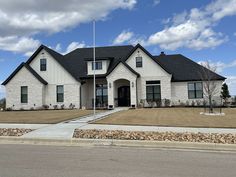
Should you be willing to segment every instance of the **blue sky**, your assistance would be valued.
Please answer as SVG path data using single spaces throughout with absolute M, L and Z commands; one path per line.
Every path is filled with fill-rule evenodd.
M 217 68 L 217 72 L 227 77 L 227 81 L 232 95 L 236 95 L 236 55 L 235 51 L 236 45 L 236 0 L 139 0 L 101 0 L 97 1 L 73 0 L 57 0 L 57 3 L 53 2 L 30 0 L 9 0 L 0 2 L 0 82 L 5 80 L 9 75 L 21 62 L 26 61 L 31 54 L 40 44 L 44 44 L 64 54 L 78 47 L 92 46 L 92 20 L 96 19 L 96 42 L 97 46 L 132 44 L 135 45 L 138 41 L 153 54 L 158 54 L 163 51 L 168 54 L 180 53 L 192 59 L 197 62 L 202 62 L 209 61 L 211 65 Z M 0 86 L 0 98 L 5 95 L 4 87 Z

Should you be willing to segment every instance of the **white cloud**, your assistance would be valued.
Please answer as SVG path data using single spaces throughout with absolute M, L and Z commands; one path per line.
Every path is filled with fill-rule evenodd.
M 209 64 L 211 68 L 217 69 L 216 70 L 217 73 L 222 73 L 227 69 L 232 68 L 236 68 L 236 60 L 234 60 L 228 63 L 225 63 L 221 61 L 214 62 L 210 60 L 211 61 L 208 61 Z M 232 75 L 230 76 L 224 76 L 228 79 L 226 79 L 226 83 L 228 84 L 230 93 L 234 95 L 236 95 L 236 76 L 232 76 Z M 206 61 L 199 61 L 198 64 L 200 64 L 204 66 L 206 63 Z
M 158 6 L 156 5 L 160 4 L 160 0 L 153 0 L 153 6 Z
M 86 44 L 84 42 L 78 43 L 80 42 L 71 42 L 68 46 L 66 50 L 63 54 L 66 54 L 78 48 L 82 48 L 86 47 Z
M 236 76 L 226 76 L 227 79 L 226 80 L 227 85 L 229 86 L 229 90 L 231 95 L 236 95 Z
M 232 68 L 236 67 L 236 60 L 233 60 L 233 61 L 229 63 L 225 63 L 221 61 L 214 62 L 210 60 L 209 63 L 211 67 L 216 68 L 216 70 L 218 73 L 222 73 L 225 69 Z M 197 63 L 205 65 L 203 64 L 207 62 L 204 61 L 200 61 Z
M 61 45 L 62 44 L 58 43 L 55 48 L 56 51 L 60 52 L 62 48 L 61 49 Z
M 134 35 L 133 32 L 127 31 L 123 30 L 125 31 L 123 31 L 114 39 L 113 43 L 114 45 L 121 44 L 130 40 L 133 36 Z
M 224 36 L 222 33 L 216 32 L 213 29 L 216 24 L 223 18 L 227 16 L 236 15 L 236 0 L 230 0 L 226 1 L 222 0 L 216 0 L 209 4 L 204 8 L 199 9 L 195 8 L 191 9 L 189 13 L 185 11 L 183 13 L 177 14 L 171 19 L 173 20 L 169 20 L 165 23 L 171 23 L 171 25 L 162 30 L 155 33 L 150 36 L 147 41 L 147 45 L 159 45 L 162 49 L 174 50 L 178 48 L 184 47 L 199 50 L 206 48 L 213 48 L 220 45 L 228 40 L 227 36 Z
M 39 41 L 32 38 L 35 34 L 40 33 L 47 33 L 49 34 L 64 31 L 77 26 L 83 23 L 87 23 L 93 20 L 102 20 L 106 18 L 111 12 L 117 9 L 131 9 L 136 5 L 136 0 L 103 0 L 95 1 L 73 0 L 66 0 L 49 1 L 41 0 L 43 1 L 33 0 L 10 0 L 6 1 L 0 1 L 0 50 L 4 50 L 16 52 L 26 53 L 28 56 L 34 48 L 38 45 Z
M 30 37 L 21 37 L 13 36 L 10 36 L 6 37 L 0 37 L 0 49 L 3 50 L 19 53 L 25 53 L 26 55 L 34 50 L 40 45 L 40 41 L 34 39 Z
M 55 5 L 55 1 L 49 1 L 41 0 L 43 1 L 33 0 L 9 0 L 7 1 L 0 1 L 0 15 L 1 17 L 0 22 L 1 24 L 0 29 L 0 33 L 2 36 L 7 35 L 24 34 L 35 33 L 44 31 L 49 33 L 53 33 L 57 32 L 73 27 L 77 25 L 91 21 L 92 19 L 99 20 L 106 17 L 111 11 L 118 9 L 132 9 L 136 3 L 136 0 L 103 0 L 95 1 L 73 0 L 57 0 Z

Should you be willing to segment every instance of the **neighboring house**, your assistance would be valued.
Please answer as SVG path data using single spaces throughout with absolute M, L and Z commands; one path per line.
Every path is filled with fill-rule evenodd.
M 52 109 L 54 105 L 63 106 L 67 108 L 73 105 L 76 108 L 92 108 L 93 104 L 93 72 L 95 69 L 96 77 L 96 106 L 112 108 L 119 106 L 126 106 L 137 107 L 142 101 L 150 102 L 162 99 L 169 99 L 172 105 L 176 105 L 194 100 L 203 100 L 203 85 L 200 73 L 203 67 L 182 55 L 167 55 L 163 53 L 157 56 L 153 56 L 139 44 L 136 45 L 99 47 L 96 48 L 96 61 L 95 68 L 93 68 L 93 48 L 79 48 L 65 55 L 64 56 L 43 45 L 39 47 L 35 53 L 26 62 L 21 64 L 2 84 L 6 86 L 6 107 L 14 109 L 24 109 L 39 108 L 43 105 L 47 105 Z M 217 95 L 220 96 L 221 86 L 225 78 L 217 74 L 212 72 L 213 77 L 217 84 L 218 91 Z

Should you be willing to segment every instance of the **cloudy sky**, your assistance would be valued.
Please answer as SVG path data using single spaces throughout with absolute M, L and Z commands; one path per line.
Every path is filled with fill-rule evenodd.
M 114 45 L 133 44 L 140 43 L 144 46 L 153 54 L 158 54 L 163 51 L 168 54 L 180 53 L 192 59 L 197 62 L 209 61 L 212 65 L 217 67 L 217 71 L 228 78 L 227 81 L 232 95 L 236 95 L 236 19 L 236 0 L 132 0 L 56 0 L 52 1 L 44 0 L 0 0 L 0 82 L 4 81 L 9 75 L 22 61 L 26 61 L 33 51 L 35 51 L 40 44 L 44 44 L 54 49 L 63 54 L 69 52 L 78 47 L 92 46 L 92 20 L 96 19 L 96 42 L 98 46 Z M 4 97 L 4 89 L 1 85 L 0 90 L 0 97 Z

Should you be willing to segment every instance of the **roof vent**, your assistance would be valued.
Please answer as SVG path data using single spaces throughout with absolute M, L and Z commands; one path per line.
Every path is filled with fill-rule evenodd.
M 160 55 L 160 56 L 164 56 L 165 54 L 163 50 Z

